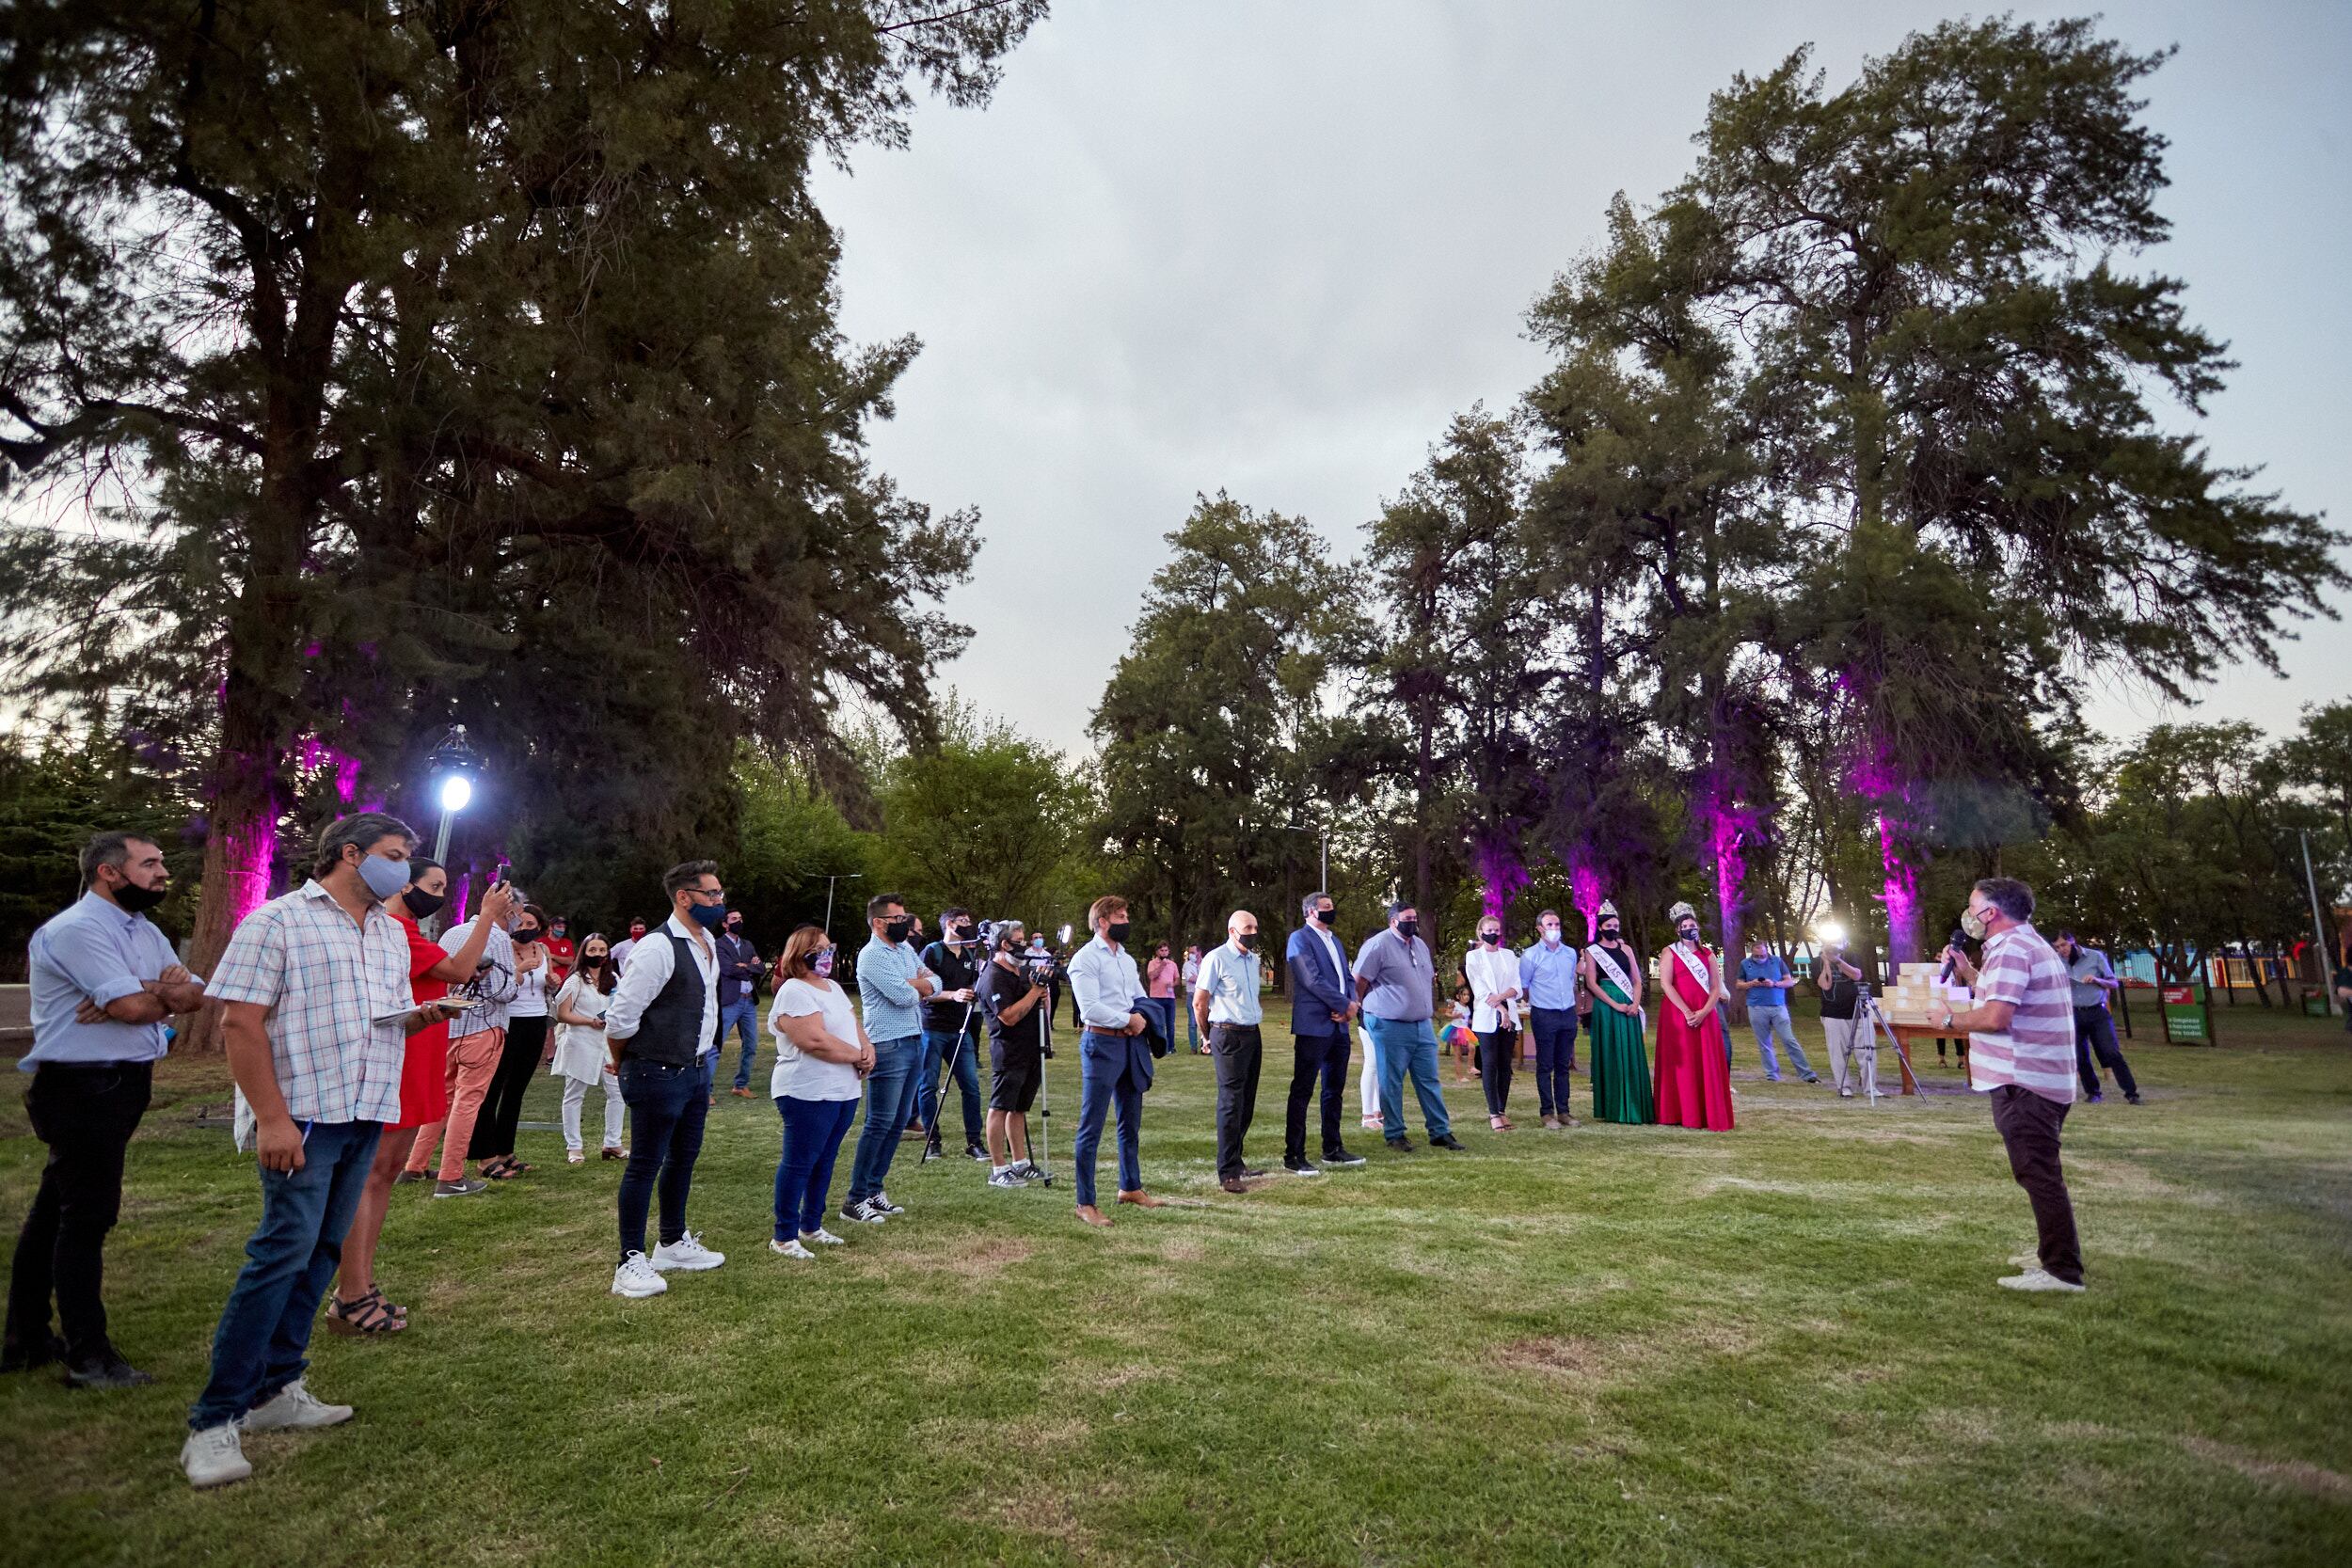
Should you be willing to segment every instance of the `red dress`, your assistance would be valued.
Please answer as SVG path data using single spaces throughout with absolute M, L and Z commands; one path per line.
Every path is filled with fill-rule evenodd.
M 401 1080 L 399 1129 L 414 1128 L 444 1120 L 448 1111 L 446 1067 L 449 1022 L 444 1019 L 406 1037 Z M 446 997 L 449 982 L 424 977 L 448 955 L 437 943 L 422 936 L 418 922 L 403 911 L 395 911 L 408 940 L 413 999 L 420 1004 Z
M 1658 1123 L 1710 1130 L 1729 1130 L 1735 1125 L 1723 1024 L 1707 982 L 1693 976 L 1679 955 L 1679 945 L 1668 949 L 1661 961 L 1661 979 L 1669 999 L 1661 1008 L 1654 1083 Z M 1685 1007 L 1704 1009 L 1699 1026 L 1689 1025 L 1677 1000 Z M 1704 971 L 1711 956 L 1711 950 L 1701 944 L 1694 954 Z

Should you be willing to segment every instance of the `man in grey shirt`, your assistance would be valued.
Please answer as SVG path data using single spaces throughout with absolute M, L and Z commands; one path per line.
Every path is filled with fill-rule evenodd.
M 2109 994 L 2122 986 L 2105 952 L 2082 944 L 2071 930 L 2062 930 L 2053 945 L 2058 956 L 2068 966 L 2074 1028 L 2077 1070 L 2087 1101 L 2103 1101 L 2101 1081 L 2093 1057 L 2112 1073 L 2130 1104 L 2141 1103 L 2136 1080 L 2120 1049 L 2109 1006 Z
M 1420 940 L 1417 909 L 1408 903 L 1391 904 L 1389 928 L 1365 941 L 1353 965 L 1357 993 L 1374 1046 L 1379 1075 L 1384 1138 L 1391 1150 L 1410 1151 L 1400 1103 L 1404 1079 L 1410 1074 L 1432 1146 L 1459 1150 L 1465 1148 L 1452 1134 L 1437 1071 L 1437 1042 L 1431 1026 L 1435 991 L 1434 958 L 1428 945 Z

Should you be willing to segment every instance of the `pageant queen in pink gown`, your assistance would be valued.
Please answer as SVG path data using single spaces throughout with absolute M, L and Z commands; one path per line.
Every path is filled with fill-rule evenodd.
M 1678 938 L 1661 959 L 1662 999 L 1656 1056 L 1655 1089 L 1657 1122 L 1696 1129 L 1729 1130 L 1734 1126 L 1726 1043 L 1716 1005 L 1723 988 L 1717 955 L 1699 942 L 1696 915 L 1688 903 L 1677 903 L 1669 913 Z

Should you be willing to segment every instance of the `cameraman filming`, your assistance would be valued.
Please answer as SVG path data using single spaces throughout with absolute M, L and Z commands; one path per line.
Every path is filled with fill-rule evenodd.
M 1822 1029 L 1839 1098 L 1854 1098 L 1856 1085 L 1849 1080 L 1848 1056 L 1851 1052 L 1864 1096 L 1875 1097 L 1875 1039 L 1867 1033 L 1857 1035 L 1862 971 L 1849 959 L 1843 939 L 1824 941 L 1813 981 L 1820 996 Z
M 982 1145 L 982 1101 L 977 1061 L 981 1024 L 975 1006 L 978 971 L 987 960 L 970 911 L 952 906 L 940 914 L 941 938 L 922 949 L 922 965 L 938 978 L 940 989 L 926 1002 L 923 1022 L 923 1059 L 914 1115 L 933 1149 L 947 1147 L 937 1119 L 944 1108 L 943 1061 L 950 1056 L 961 1104 L 966 1156 L 976 1160 L 988 1158 Z
M 1009 921 L 994 929 L 992 960 L 977 982 L 981 1008 L 990 1040 L 992 1081 L 986 1121 L 987 1148 L 991 1165 L 989 1186 L 1007 1189 L 1025 1187 L 1037 1169 L 1030 1156 L 1025 1115 L 1036 1100 L 1041 1079 L 1044 1026 L 1050 1013 L 1050 960 L 1030 956 L 1022 926 Z

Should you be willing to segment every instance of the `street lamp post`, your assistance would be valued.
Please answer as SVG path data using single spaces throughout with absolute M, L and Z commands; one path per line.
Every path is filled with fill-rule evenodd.
M 469 741 L 464 725 L 453 725 L 427 758 L 428 767 L 436 781 L 436 800 L 440 812 L 434 858 L 445 863 L 454 817 L 469 804 L 473 794 L 473 776 L 481 770 L 481 760 Z
M 2318 943 L 2316 958 L 2323 1001 L 2329 1014 L 2335 1010 L 2335 1000 L 2329 965 L 2335 957 L 2317 892 L 2309 846 L 2309 831 L 2298 831 L 2309 895 L 2314 924 L 2314 936 Z
M 834 886 L 840 879 L 862 879 L 862 874 L 828 874 L 828 897 L 824 927 L 825 933 L 830 939 L 830 923 L 834 902 Z

